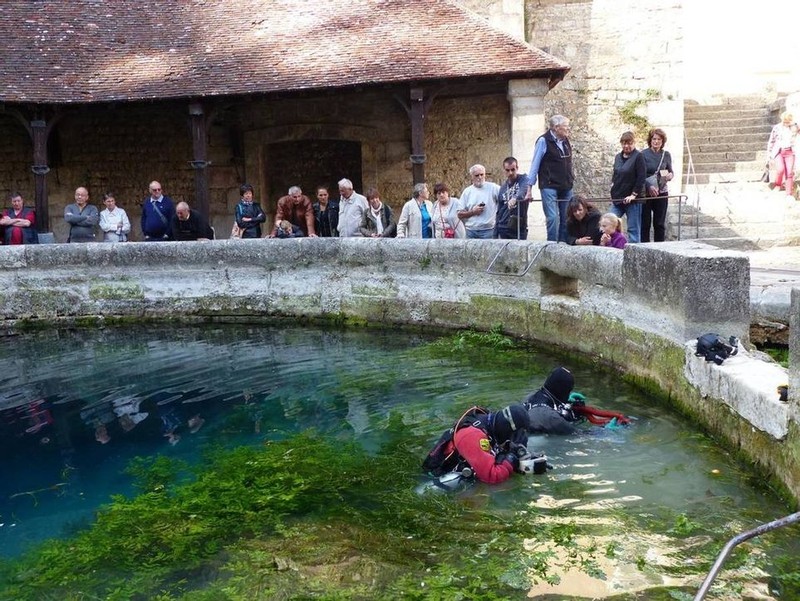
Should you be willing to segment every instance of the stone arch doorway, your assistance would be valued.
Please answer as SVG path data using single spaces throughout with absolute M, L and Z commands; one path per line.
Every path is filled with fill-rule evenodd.
M 277 199 L 286 194 L 290 186 L 299 185 L 307 196 L 314 200 L 317 187 L 321 185 L 327 186 L 332 197 L 338 197 L 338 189 L 337 182 L 345 176 L 352 181 L 356 190 L 362 190 L 362 150 L 360 142 L 336 139 L 313 139 L 285 141 L 266 144 L 265 161 L 266 188 L 268 195 L 268 204 L 273 212 L 276 207 Z

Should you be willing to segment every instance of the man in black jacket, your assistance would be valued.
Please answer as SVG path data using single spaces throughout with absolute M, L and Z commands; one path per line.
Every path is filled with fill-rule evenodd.
M 210 240 L 214 238 L 213 232 L 209 226 L 206 219 L 197 211 L 190 208 L 186 202 L 180 202 L 177 206 L 171 223 L 172 239 L 178 241 L 205 240 Z

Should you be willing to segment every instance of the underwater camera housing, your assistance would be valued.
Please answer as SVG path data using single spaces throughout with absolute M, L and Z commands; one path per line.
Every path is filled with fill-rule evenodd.
M 542 454 L 538 455 L 529 455 L 519 460 L 519 471 L 525 474 L 545 474 L 549 466 L 545 455 Z
M 442 475 L 434 480 L 434 484 L 439 488 L 447 490 L 456 490 L 462 487 L 464 482 L 471 479 L 474 475 L 473 470 L 469 467 L 465 467 L 460 471 L 452 471 Z

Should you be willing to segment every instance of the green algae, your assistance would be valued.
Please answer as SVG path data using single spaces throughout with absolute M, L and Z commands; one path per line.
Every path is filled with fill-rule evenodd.
M 540 537 L 549 529 L 536 526 L 529 513 L 512 518 L 472 509 L 445 495 L 418 495 L 412 491 L 418 471 L 418 458 L 404 450 L 403 421 L 396 419 L 393 427 L 399 439 L 378 456 L 371 456 L 355 445 L 324 441 L 312 432 L 256 448 L 210 451 L 204 465 L 187 475 L 187 466 L 164 459 L 136 462 L 129 471 L 137 476 L 140 495 L 130 498 L 118 496 L 98 512 L 96 523 L 67 540 L 52 540 L 21 559 L 0 564 L 0 599 L 164 598 L 207 599 L 302 598 L 319 595 L 329 598 L 361 598 L 371 590 L 374 599 L 419 598 L 449 598 L 458 589 L 469 598 L 524 599 L 532 578 L 547 579 L 549 566 L 542 556 L 524 553 L 524 540 Z M 589 567 L 592 556 L 567 535 L 560 542 Z M 373 487 L 375 480 L 387 485 Z
M 118 300 L 122 301 L 139 300 L 144 300 L 145 297 L 143 289 L 137 283 L 122 281 L 116 281 L 112 283 L 107 282 L 90 284 L 89 291 L 89 298 L 92 300 Z

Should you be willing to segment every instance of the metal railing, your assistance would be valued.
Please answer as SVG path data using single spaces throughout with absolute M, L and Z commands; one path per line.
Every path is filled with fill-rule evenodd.
M 507 241 L 498 251 L 490 263 L 486 270 L 487 273 L 494 275 L 504 275 L 516 277 L 521 277 L 527 274 L 527 273 L 533 265 L 543 250 L 550 244 L 557 244 L 554 242 L 549 242 L 540 247 L 534 255 L 532 259 L 527 263 L 522 271 L 514 272 L 493 271 L 492 268 L 500 256 L 506 249 L 512 241 Z
M 655 197 L 645 197 L 637 198 L 634 202 L 642 204 L 648 200 L 671 199 L 678 199 L 678 217 L 677 240 L 682 240 L 683 205 L 687 204 L 688 198 L 687 194 L 677 194 L 675 195 L 667 195 Z M 609 205 L 615 202 L 621 202 L 622 199 L 613 199 L 610 197 L 592 197 L 585 200 L 594 205 L 600 205 L 602 204 Z M 558 202 L 570 202 L 567 200 L 563 200 L 559 199 Z M 696 230 L 695 237 L 698 237 L 699 230 Z M 531 202 L 541 202 L 541 200 L 534 200 Z
M 684 136 L 684 143 L 686 150 L 686 154 L 688 159 L 685 168 L 684 188 L 687 193 L 691 185 L 694 187 L 695 199 L 694 207 L 695 211 L 695 238 L 699 238 L 699 223 L 700 201 L 700 190 L 697 181 L 697 176 L 694 168 L 692 152 L 687 138 Z
M 796 523 L 800 523 L 800 512 L 798 512 L 762 525 L 756 528 L 738 535 L 729 540 L 719 555 L 694 598 L 694 601 L 702 601 L 707 593 L 723 565 L 732 552 L 735 547 L 741 543 L 773 530 Z

